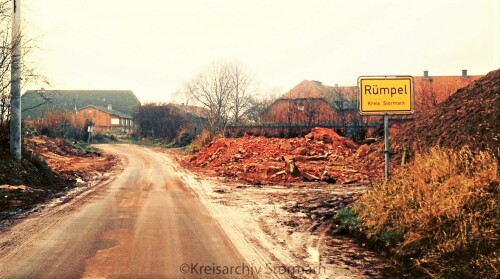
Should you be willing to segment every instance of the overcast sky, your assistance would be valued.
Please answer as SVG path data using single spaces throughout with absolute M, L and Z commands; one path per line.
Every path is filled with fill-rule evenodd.
M 147 1 L 109 0 L 22 0 L 25 32 L 32 36 L 40 36 L 38 43 L 40 49 L 29 58 L 52 83 L 45 89 L 132 89 L 142 102 L 159 101 L 171 101 L 172 93 L 183 88 L 183 84 L 205 69 L 211 62 L 224 60 L 238 63 L 249 72 L 258 83 L 261 93 L 278 87 L 284 92 L 305 79 L 319 80 L 326 84 L 355 85 L 358 75 L 422 75 L 422 70 L 429 70 L 430 75 L 460 75 L 462 69 L 468 69 L 470 75 L 483 74 L 500 67 L 500 0 L 418 0 L 414 1 L 388 0 L 367 1 L 309 0 L 175 0 L 151 0 Z M 35 89 L 42 85 L 28 85 L 22 90 Z

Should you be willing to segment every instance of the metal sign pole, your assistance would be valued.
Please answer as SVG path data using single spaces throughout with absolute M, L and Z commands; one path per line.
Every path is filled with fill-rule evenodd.
M 389 122 L 388 115 L 386 114 L 384 114 L 384 142 L 385 166 L 385 179 L 388 180 L 389 180 Z
M 389 158 L 389 120 L 388 115 L 413 114 L 415 105 L 414 80 L 412 76 L 360 76 L 358 79 L 358 100 L 359 110 L 362 115 L 383 115 L 384 121 L 384 139 L 385 175 L 385 179 L 389 181 L 389 167 L 390 163 Z
M 88 126 L 88 144 L 92 143 L 91 142 L 92 136 L 93 127 L 92 129 L 93 126 Z

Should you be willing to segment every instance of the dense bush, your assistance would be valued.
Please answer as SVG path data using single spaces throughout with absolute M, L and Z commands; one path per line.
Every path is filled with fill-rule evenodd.
M 181 147 L 189 145 L 195 138 L 196 135 L 187 129 L 185 127 L 178 132 L 176 139 L 172 142 L 172 146 L 177 147 Z
M 465 147 L 458 152 L 433 147 L 427 154 L 416 154 L 414 162 L 395 173 L 390 181 L 379 183 L 354 204 L 353 210 L 363 225 L 364 233 L 368 239 L 383 241 L 398 261 L 436 278 L 457 278 L 461 277 L 496 278 L 500 275 L 500 192 L 498 170 L 498 161 L 487 152 L 474 153 Z
M 145 138 L 151 140 L 158 140 L 164 143 L 170 143 L 177 146 L 181 144 L 184 146 L 190 143 L 193 138 L 206 126 L 206 120 L 184 111 L 174 105 L 168 104 L 147 104 L 137 109 L 133 115 L 135 124 L 137 129 L 135 135 L 138 138 Z
M 24 130 L 37 134 L 48 136 L 52 138 L 59 137 L 78 140 L 87 140 L 87 127 L 89 123 L 86 123 L 82 121 L 77 121 L 74 114 L 70 113 L 50 111 L 45 114 L 43 118 L 39 118 L 37 119 L 24 121 Z

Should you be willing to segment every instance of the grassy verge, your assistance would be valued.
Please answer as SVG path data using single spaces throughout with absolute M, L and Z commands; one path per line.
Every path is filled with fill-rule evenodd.
M 100 152 L 95 148 L 91 146 L 85 142 L 81 141 L 74 141 L 66 140 L 67 144 L 75 149 L 82 154 L 89 154 L 94 153 L 96 154 Z
M 352 209 L 346 209 L 338 212 L 336 218 L 341 231 L 347 232 L 362 240 L 370 246 L 385 253 L 414 275 L 438 278 L 498 278 L 500 274 L 500 182 L 498 174 L 498 161 L 488 153 L 474 153 L 466 148 L 459 151 L 452 151 L 433 147 L 428 153 L 416 155 L 413 163 L 397 171 L 389 182 L 376 183 L 372 190 L 368 192 L 353 205 Z

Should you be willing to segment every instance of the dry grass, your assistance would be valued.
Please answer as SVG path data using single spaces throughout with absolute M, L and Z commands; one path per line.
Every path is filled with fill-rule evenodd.
M 433 277 L 440 278 L 470 277 L 481 278 L 498 278 L 500 274 L 500 192 L 497 159 L 486 152 L 473 153 L 467 147 L 457 152 L 435 147 L 425 154 L 417 154 L 413 163 L 395 173 L 390 181 L 378 183 L 373 189 L 356 202 L 353 209 L 364 225 L 369 238 L 384 240 L 397 259 Z
M 194 152 L 192 153 L 197 152 L 210 143 L 214 137 L 210 131 L 206 129 L 204 129 L 200 134 L 195 137 L 195 138 L 191 143 L 188 148 L 189 151 Z

